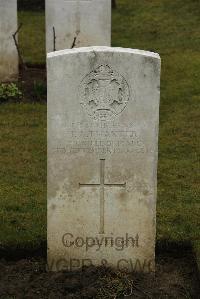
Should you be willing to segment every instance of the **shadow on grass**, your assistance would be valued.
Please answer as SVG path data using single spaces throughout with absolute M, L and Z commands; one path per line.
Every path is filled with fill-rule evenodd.
M 46 258 L 47 256 L 47 244 L 44 240 L 44 242 L 42 242 L 36 247 L 18 248 L 12 247 L 14 248 L 7 247 L 1 248 L 0 246 L 0 259 L 4 259 L 8 261 L 16 261 L 21 259 L 25 259 L 37 257 Z
M 3 258 L 7 260 L 16 260 L 24 258 L 37 257 L 47 258 L 47 245 L 46 241 L 42 241 L 38 246 L 33 247 L 29 246 L 26 248 L 15 247 L 13 248 L 7 247 L 1 248 L 0 246 L 0 258 Z M 167 240 L 161 240 L 156 243 L 156 256 L 162 254 L 166 253 L 168 255 L 174 256 L 174 257 L 178 255 L 178 256 L 190 253 L 193 253 L 193 248 L 192 243 L 188 241 L 178 242 L 171 241 Z

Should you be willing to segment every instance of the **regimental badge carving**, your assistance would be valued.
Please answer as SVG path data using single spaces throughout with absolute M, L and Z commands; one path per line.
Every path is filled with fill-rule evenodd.
M 124 77 L 115 71 L 108 65 L 100 65 L 93 71 L 86 76 L 82 81 L 80 85 L 79 94 L 80 98 L 80 102 L 82 106 L 87 112 L 91 117 L 97 120 L 108 120 L 112 119 L 120 114 L 125 108 L 130 98 L 130 94 L 129 87 Z

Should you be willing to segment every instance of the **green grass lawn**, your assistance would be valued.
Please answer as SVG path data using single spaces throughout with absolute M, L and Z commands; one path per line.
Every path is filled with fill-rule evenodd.
M 192 242 L 200 254 L 200 197 L 199 146 L 200 124 L 199 120 L 200 102 L 200 86 L 199 82 L 200 74 L 200 9 L 198 0 L 150 0 L 118 0 L 118 7 L 113 13 L 112 40 L 113 46 L 129 47 L 155 51 L 161 55 L 162 63 L 160 122 L 159 153 L 158 182 L 157 226 L 157 242 Z M 7 104 L 1 106 L 0 113 L 0 162 L 1 166 L 0 173 L 1 196 L 0 209 L 0 223 L 1 227 L 0 238 L 0 245 L 11 247 L 36 247 L 42 242 L 46 240 L 46 105 L 32 104 Z M 30 12 L 20 12 L 19 19 L 24 24 L 19 39 L 26 62 L 34 64 L 40 64 L 45 62 L 44 47 L 44 17 L 42 13 Z
M 26 63 L 30 65 L 41 64 L 45 64 L 46 57 L 45 52 L 45 19 L 44 12 L 32 12 L 22 11 L 24 12 L 19 12 L 19 18 L 18 22 L 22 24 L 22 25 L 19 36 L 19 42 L 21 51 L 23 56 Z
M 46 130 L 46 105 L 34 104 L 2 104 L 0 111 L 0 187 L 0 229 L 0 248 L 5 246 L 14 249 L 15 247 L 28 248 L 37 247 L 45 239 L 46 223 Z

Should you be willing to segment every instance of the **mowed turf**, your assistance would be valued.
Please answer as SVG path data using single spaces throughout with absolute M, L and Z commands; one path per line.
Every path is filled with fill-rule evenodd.
M 200 176 L 199 172 L 200 98 L 200 86 L 199 82 L 200 74 L 200 9 L 198 0 L 150 0 L 117 0 L 118 6 L 113 12 L 112 35 L 112 45 L 116 46 L 136 48 L 158 52 L 162 59 L 161 100 L 160 113 L 159 156 L 158 175 L 157 230 L 157 241 L 165 244 L 173 242 L 193 242 L 196 252 L 200 251 Z M 1 172 L 0 183 L 1 187 L 0 218 L 1 223 L 0 244 L 4 247 L 36 247 L 42 242 L 46 240 L 46 106 L 30 104 L 7 104 L 0 107 L 0 143 L 1 149 L 0 156 Z M 44 17 L 43 13 L 20 12 L 19 19 L 24 23 L 19 39 L 25 61 L 32 64 L 38 64 L 45 63 L 44 46 Z
M 18 15 L 19 15 L 19 18 L 18 23 L 22 24 L 22 26 L 19 35 L 19 43 L 21 52 L 25 62 L 29 65 L 41 64 L 45 64 L 46 57 L 45 52 L 45 19 L 44 12 L 24 11 L 20 11 Z
M 31 248 L 40 246 L 41 242 L 46 238 L 45 234 L 46 228 L 46 106 L 38 104 L 4 104 L 0 106 L 0 192 L 0 247 L 9 247 L 12 251 L 16 248 Z

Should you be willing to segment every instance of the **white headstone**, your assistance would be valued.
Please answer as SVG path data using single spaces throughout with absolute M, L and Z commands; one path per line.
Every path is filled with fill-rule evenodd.
M 15 45 L 14 40 L 12 35 L 16 32 L 17 28 L 17 0 L 0 0 L 0 82 L 9 81 L 16 79 L 18 74 L 18 57 L 17 50 Z
M 46 46 L 47 52 L 75 47 L 98 46 L 110 46 L 111 40 L 111 0 L 46 0 Z
M 51 270 L 59 270 L 63 269 L 74 270 L 82 266 L 91 264 L 96 265 L 107 264 L 116 268 L 148 272 L 154 269 L 156 218 L 157 155 L 159 112 L 160 59 L 158 54 L 138 50 L 103 47 L 90 47 L 49 53 L 47 61 L 48 65 L 48 262 Z

